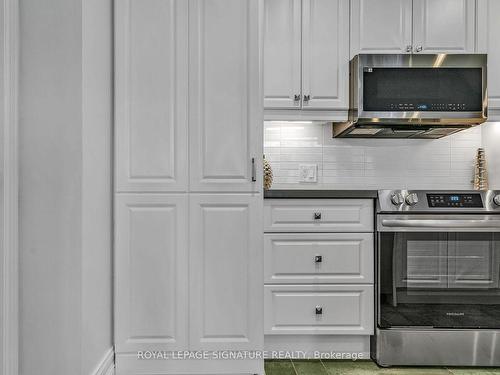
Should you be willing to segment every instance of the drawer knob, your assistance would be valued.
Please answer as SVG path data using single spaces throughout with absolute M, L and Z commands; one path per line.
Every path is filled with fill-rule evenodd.
M 323 310 L 322 306 L 318 306 L 320 305 L 316 306 L 315 311 L 316 315 L 321 315 L 323 314 Z
M 322 214 L 320 212 L 316 212 L 315 214 L 314 212 L 314 220 L 321 220 L 321 218 Z
M 322 261 L 322 256 L 320 255 L 316 255 L 315 258 L 315 263 L 321 263 Z

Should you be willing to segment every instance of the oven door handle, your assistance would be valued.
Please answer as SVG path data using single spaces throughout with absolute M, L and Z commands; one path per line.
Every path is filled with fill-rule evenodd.
M 464 219 L 409 219 L 405 220 L 397 219 L 382 219 L 382 226 L 392 228 L 400 227 L 401 228 L 456 228 L 460 229 L 469 228 L 473 229 L 484 228 L 500 230 L 500 220 L 469 219 L 468 220 Z

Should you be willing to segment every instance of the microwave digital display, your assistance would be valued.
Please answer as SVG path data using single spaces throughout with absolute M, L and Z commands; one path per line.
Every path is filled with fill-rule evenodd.
M 387 112 L 408 111 L 439 112 L 469 112 L 482 110 L 482 68 L 389 68 L 381 67 L 379 68 L 363 68 L 363 106 L 365 111 Z

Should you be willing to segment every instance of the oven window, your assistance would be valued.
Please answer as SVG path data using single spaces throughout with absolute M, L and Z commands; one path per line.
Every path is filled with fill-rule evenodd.
M 384 232 L 379 234 L 379 306 L 378 323 L 381 328 L 409 327 L 460 328 L 500 328 L 500 245 L 498 233 L 452 233 Z
M 482 111 L 482 68 L 365 68 L 363 75 L 363 106 L 365 111 L 424 111 L 428 112 L 437 111 Z

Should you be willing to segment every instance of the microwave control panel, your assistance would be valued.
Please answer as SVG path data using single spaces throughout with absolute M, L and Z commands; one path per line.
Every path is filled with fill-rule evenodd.
M 482 199 L 480 194 L 469 193 L 467 194 L 427 194 L 427 198 L 429 207 L 434 208 L 482 208 L 484 207 Z
M 420 103 L 416 103 L 407 102 L 403 103 L 393 103 L 389 104 L 389 110 L 392 111 L 440 111 L 444 112 L 463 111 L 467 111 L 465 103 L 426 103 L 428 104 Z

